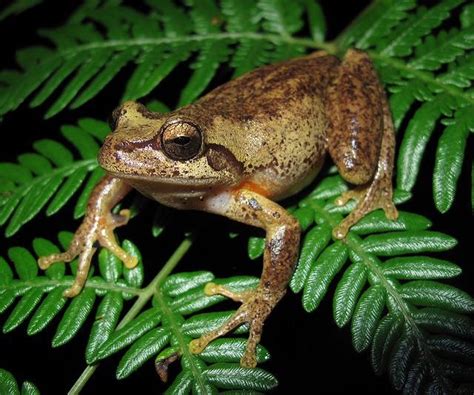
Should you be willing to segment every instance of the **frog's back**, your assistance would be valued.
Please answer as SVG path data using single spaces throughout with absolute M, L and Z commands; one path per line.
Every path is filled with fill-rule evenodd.
M 193 116 L 199 115 L 201 125 L 209 125 L 208 143 L 218 143 L 224 141 L 235 157 L 243 166 L 243 179 L 267 189 L 269 198 L 278 199 L 291 195 L 304 187 L 315 177 L 322 163 L 326 149 L 326 119 L 324 113 L 324 91 L 339 60 L 332 56 L 309 56 L 263 67 L 225 84 L 214 90 L 194 104 L 207 111 L 194 112 Z

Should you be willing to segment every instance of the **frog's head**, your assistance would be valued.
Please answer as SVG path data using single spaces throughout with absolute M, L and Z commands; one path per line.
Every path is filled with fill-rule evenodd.
M 177 195 L 193 193 L 200 195 L 216 186 L 232 185 L 240 179 L 242 168 L 230 150 L 222 144 L 216 144 L 212 136 L 212 128 L 198 116 L 192 116 L 197 111 L 191 106 L 168 114 L 152 113 L 142 105 L 135 102 L 126 102 L 112 113 L 111 126 L 114 131 L 106 139 L 99 153 L 99 164 L 112 175 L 124 179 L 143 193 L 161 201 L 156 194 L 164 192 Z

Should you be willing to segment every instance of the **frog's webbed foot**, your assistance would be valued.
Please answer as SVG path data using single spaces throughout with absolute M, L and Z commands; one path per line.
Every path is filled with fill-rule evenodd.
M 199 353 L 203 351 L 211 341 L 228 333 L 242 324 L 249 323 L 249 336 L 244 354 L 240 361 L 241 366 L 251 368 L 257 366 L 256 347 L 260 340 L 265 319 L 270 314 L 274 307 L 284 294 L 284 291 L 276 295 L 273 293 L 267 292 L 261 287 L 252 290 L 239 293 L 233 292 L 222 286 L 212 283 L 208 283 L 205 288 L 204 292 L 209 296 L 218 294 L 226 296 L 233 300 L 243 303 L 231 318 L 218 328 L 205 334 L 199 338 L 190 342 L 189 348 L 192 353 Z
M 335 204 L 339 206 L 345 205 L 349 200 L 354 199 L 358 201 L 357 205 L 351 213 L 332 231 L 335 238 L 341 239 L 345 237 L 351 227 L 367 214 L 379 208 L 383 209 L 387 218 L 395 221 L 398 217 L 398 212 L 393 202 L 393 196 L 391 181 L 388 177 L 382 177 L 380 178 L 375 178 L 369 186 L 359 186 L 351 190 L 345 192 L 335 200 Z
M 126 268 L 133 268 L 137 263 L 137 259 L 126 252 L 118 245 L 113 232 L 115 228 L 126 224 L 130 216 L 129 210 L 121 210 L 119 214 L 110 213 L 110 209 L 131 189 L 117 178 L 104 177 L 94 190 L 90 198 L 86 215 L 82 223 L 75 233 L 70 245 L 66 252 L 40 257 L 38 263 L 41 269 L 45 270 L 56 262 L 69 262 L 78 257 L 78 270 L 72 286 L 64 292 L 64 296 L 73 297 L 80 293 L 88 276 L 91 260 L 97 248 L 97 243 L 110 251 L 124 262 Z

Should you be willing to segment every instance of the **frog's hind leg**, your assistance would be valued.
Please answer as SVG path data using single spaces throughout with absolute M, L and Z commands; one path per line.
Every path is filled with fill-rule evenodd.
M 368 55 L 361 51 L 349 50 L 332 85 L 328 89 L 327 111 L 329 115 L 328 145 L 331 156 L 336 164 L 342 177 L 349 182 L 358 186 L 344 194 L 335 201 L 336 205 L 342 205 L 355 198 L 358 202 L 355 208 L 333 231 L 333 236 L 340 239 L 345 237 L 350 228 L 369 212 L 382 208 L 389 219 L 396 220 L 398 214 L 393 202 L 392 175 L 394 160 L 395 137 L 393 124 L 386 96 Z
M 249 336 L 244 354 L 241 359 L 241 366 L 248 367 L 255 367 L 257 363 L 256 348 L 260 340 L 265 320 L 285 293 L 288 282 L 292 274 L 297 257 L 299 245 L 300 231 L 299 223 L 279 205 L 256 192 L 244 189 L 228 193 L 224 192 L 213 200 L 207 202 L 207 210 L 266 230 L 266 244 L 263 261 L 263 271 L 259 284 L 256 288 L 241 292 L 235 292 L 223 286 L 212 283 L 207 284 L 204 291 L 207 295 L 223 295 L 242 303 L 235 313 L 217 329 L 213 330 L 190 342 L 189 347 L 192 353 L 199 353 L 213 340 L 224 335 L 243 323 L 247 323 L 249 327 Z

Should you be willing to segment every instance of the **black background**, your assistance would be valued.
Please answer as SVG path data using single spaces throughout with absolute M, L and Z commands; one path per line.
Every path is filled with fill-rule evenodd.
M 352 348 L 349 328 L 339 329 L 332 319 L 332 296 L 334 285 L 316 312 L 307 315 L 301 307 L 301 296 L 289 292 L 267 321 L 262 342 L 271 352 L 273 359 L 263 366 L 278 377 L 280 385 L 275 392 L 285 394 L 291 391 L 329 393 L 363 392 L 368 393 L 392 393 L 387 376 L 376 377 L 371 370 L 368 353 L 357 354 Z M 161 265 L 174 250 L 182 239 L 184 231 L 200 228 L 199 236 L 177 271 L 209 270 L 220 276 L 243 274 L 260 275 L 261 261 L 251 262 L 246 255 L 246 243 L 248 235 L 258 235 L 257 231 L 205 213 L 180 212 L 169 209 L 172 220 L 163 235 L 156 240 L 150 235 L 150 216 L 153 211 L 149 207 L 143 214 L 118 231 L 120 238 L 129 238 L 139 246 L 144 258 L 147 280 L 151 279 L 159 269 L 152 265 Z M 32 337 L 26 336 L 26 323 L 11 333 L 0 336 L 0 367 L 12 371 L 19 381 L 30 380 L 45 394 L 65 394 L 86 367 L 83 356 L 89 329 L 95 314 L 91 314 L 80 333 L 72 341 L 57 349 L 52 349 L 50 343 L 58 323 L 58 318 L 44 331 Z M 464 270 L 462 277 L 449 282 L 472 292 L 473 266 L 468 244 L 471 240 L 472 218 L 470 204 L 470 164 L 472 160 L 472 137 L 469 144 L 455 204 L 447 215 L 436 213 L 432 199 L 431 176 L 437 137 L 441 130 L 437 130 L 434 138 L 429 144 L 413 199 L 400 209 L 427 215 L 433 222 L 433 229 L 445 232 L 457 238 L 460 244 L 452 251 L 436 255 L 457 262 Z M 0 125 L 1 141 L 0 146 L 0 161 L 15 161 L 17 155 L 31 150 L 32 141 L 45 137 L 60 139 L 58 131 L 62 124 L 73 124 L 81 117 L 93 117 L 105 120 L 119 101 L 130 68 L 124 71 L 95 99 L 75 111 L 65 111 L 49 120 L 41 119 L 51 101 L 37 109 L 30 109 L 26 104 L 7 116 Z M 27 46 L 45 42 L 34 33 L 37 28 L 60 26 L 77 3 L 73 1 L 49 1 L 17 17 L 11 17 L 0 24 L 0 36 L 2 40 L 2 69 L 14 66 L 14 50 Z M 161 393 L 165 387 L 158 380 L 151 361 L 124 381 L 115 380 L 115 372 L 121 353 L 103 362 L 82 393 L 87 394 L 116 391 L 146 393 Z M 48 218 L 41 214 L 10 239 L 3 238 L 0 248 L 0 255 L 5 256 L 8 248 L 16 245 L 28 247 L 35 236 L 54 240 L 58 230 L 74 230 L 79 222 L 72 222 L 72 204 L 58 214 Z M 328 39 L 334 38 L 366 5 L 367 1 L 322 1 L 328 24 Z M 175 105 L 178 94 L 190 72 L 185 66 L 179 68 L 154 92 L 154 96 L 171 106 Z M 216 86 L 228 79 L 232 71 L 224 67 L 219 70 L 211 86 Z M 240 232 L 240 236 L 234 239 L 227 237 L 228 231 Z M 235 304 L 228 302 L 225 309 L 236 308 Z M 0 319 L 2 326 L 11 308 Z M 172 370 L 172 374 L 177 372 L 176 365 Z

